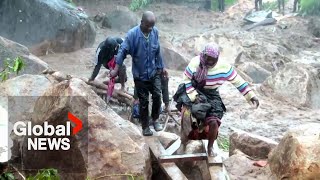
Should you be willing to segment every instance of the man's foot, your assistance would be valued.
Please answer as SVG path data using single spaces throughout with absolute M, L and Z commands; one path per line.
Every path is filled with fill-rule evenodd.
M 152 136 L 153 134 L 153 133 L 149 127 L 147 127 L 143 129 L 142 132 L 144 136 Z
M 169 106 L 165 106 L 164 111 L 164 112 L 169 114 L 170 116 L 171 114 L 171 110 Z
M 153 124 L 155 131 L 159 131 L 163 130 L 163 128 L 162 126 L 158 121 L 154 121 Z
M 212 147 L 211 147 L 209 148 L 208 149 L 208 156 L 214 157 L 218 155 L 214 152 Z

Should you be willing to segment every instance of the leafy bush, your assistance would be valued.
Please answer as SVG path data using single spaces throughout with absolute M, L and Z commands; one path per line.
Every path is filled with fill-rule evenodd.
M 17 57 L 16 59 L 12 61 L 10 58 L 5 59 L 4 62 L 4 69 L 0 71 L 0 77 L 2 81 L 6 81 L 11 73 L 15 73 L 18 74 L 25 66 L 23 59 L 21 57 Z
M 267 10 L 278 10 L 278 1 L 272 1 L 270 2 L 263 2 L 262 7 L 262 9 Z M 286 7 L 287 5 L 288 7 L 288 0 L 286 0 L 284 2 Z
M 301 12 L 306 15 L 320 15 L 320 1 L 318 0 L 301 0 Z
M 230 143 L 228 138 L 223 137 L 219 137 L 218 136 L 217 141 L 219 148 L 220 148 L 225 151 L 229 151 Z
M 15 178 L 13 174 L 9 172 L 6 172 L 0 175 L 0 180 L 15 180 Z
M 135 11 L 144 7 L 152 2 L 152 0 L 132 0 L 130 6 L 129 5 L 130 10 Z
M 43 170 L 39 170 L 39 172 L 33 177 L 29 177 L 25 180 L 60 180 L 60 178 L 58 174 L 58 171 L 55 169 L 41 169 Z
M 211 9 L 215 11 L 218 11 L 218 0 L 211 0 Z M 230 6 L 234 5 L 237 1 L 238 0 L 225 0 L 225 9 L 229 6 Z

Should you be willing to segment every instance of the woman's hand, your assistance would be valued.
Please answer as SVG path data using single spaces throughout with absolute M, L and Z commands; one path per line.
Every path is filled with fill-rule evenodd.
M 250 100 L 253 105 L 254 105 L 256 109 L 259 107 L 259 101 L 256 97 L 252 97 Z

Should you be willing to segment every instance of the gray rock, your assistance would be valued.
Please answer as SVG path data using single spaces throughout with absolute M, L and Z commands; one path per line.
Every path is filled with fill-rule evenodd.
M 140 20 L 140 19 L 136 14 L 131 11 L 126 7 L 118 7 L 117 9 L 106 15 L 102 21 L 102 26 L 106 28 L 110 28 L 116 30 L 123 31 L 121 32 L 126 32 L 133 27 L 139 24 Z
M 1 71 L 4 67 L 3 62 L 6 58 L 10 58 L 12 60 L 19 56 L 22 57 L 26 65 L 24 69 L 20 73 L 20 75 L 25 74 L 38 74 L 47 68 L 48 68 L 48 64 L 44 62 L 29 52 L 28 48 L 22 45 L 7 39 L 0 36 L 0 67 Z
M 267 80 L 262 84 L 261 89 L 264 94 L 268 96 L 272 96 L 280 100 L 285 101 L 295 106 L 305 106 L 316 109 L 320 109 L 320 97 L 319 93 L 320 91 L 319 68 L 314 67 L 309 65 L 298 63 L 290 63 L 285 65 L 285 67 L 271 76 L 267 78 Z
M 265 81 L 271 74 L 271 72 L 267 71 L 257 64 L 252 62 L 247 62 L 240 64 L 237 68 L 241 70 L 250 77 L 253 81 L 253 83 L 261 83 Z
M 28 156 L 24 156 L 25 167 L 45 167 L 49 166 L 58 169 L 61 174 L 61 179 L 85 179 L 86 177 L 95 178 L 108 174 L 131 174 L 148 180 L 151 176 L 151 166 L 149 150 L 139 129 L 130 122 L 123 119 L 110 108 L 108 108 L 104 101 L 82 80 L 73 78 L 73 79 L 56 84 L 47 89 L 43 95 L 37 100 L 32 117 L 33 124 L 42 124 L 46 121 L 50 124 L 63 124 L 68 120 L 67 112 L 71 112 L 77 117 L 82 120 L 83 128 L 79 133 L 71 137 L 72 144 L 70 150 L 65 153 L 57 151 L 46 151 L 42 153 L 38 151 L 28 152 Z M 66 174 L 61 170 L 67 167 L 82 173 L 81 177 L 75 178 L 74 174 Z
M 319 18 L 313 18 L 309 21 L 308 25 L 308 29 L 312 34 L 313 35 L 316 37 L 320 37 L 320 22 Z
M 81 48 L 91 46 L 94 42 L 96 34 L 95 29 L 85 13 L 63 0 L 2 0 L 0 3 L 0 35 L 29 47 L 34 46 L 47 40 L 51 49 L 55 52 L 67 52 L 74 51 Z
M 320 176 L 320 138 L 319 140 L 320 132 L 319 134 L 320 125 L 315 123 L 313 124 L 303 125 L 293 129 L 289 130 L 282 139 L 279 144 L 272 152 L 269 158 L 269 162 L 271 171 L 277 176 L 277 179 L 294 179 L 292 180 L 301 179 L 318 179 Z
M 229 156 L 233 155 L 235 150 L 237 149 L 249 156 L 255 158 L 261 159 L 265 159 L 268 158 L 268 155 L 272 149 L 276 147 L 278 143 L 268 138 L 257 135 L 251 133 L 236 129 L 233 129 L 236 131 L 232 133 L 230 137 L 230 141 Z
M 173 49 L 173 47 L 167 46 L 162 46 L 161 49 L 161 53 L 164 63 L 166 67 L 167 68 L 173 70 L 182 70 L 182 71 L 187 67 L 188 63 L 186 59 L 183 56 Z

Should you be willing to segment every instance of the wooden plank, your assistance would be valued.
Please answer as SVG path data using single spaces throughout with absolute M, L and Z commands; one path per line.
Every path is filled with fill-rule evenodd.
M 159 163 L 161 168 L 168 177 L 169 179 L 174 180 L 187 180 L 186 176 L 183 173 L 176 165 L 175 163 Z M 145 135 L 145 141 L 149 146 L 152 152 L 156 158 L 157 158 L 162 155 L 167 155 L 167 153 L 165 149 L 162 145 L 158 138 L 153 136 L 147 137 Z
M 208 156 L 208 160 L 207 161 L 207 162 L 209 166 L 214 165 L 218 165 L 222 166 L 223 159 L 220 153 L 220 150 L 218 146 L 217 141 L 215 141 L 213 145 L 213 147 L 214 153 L 218 154 L 214 157 L 212 156 Z M 202 140 L 203 146 L 203 147 L 205 150 L 207 154 L 208 155 L 207 144 L 208 146 L 208 140 Z
M 207 158 L 207 154 L 205 153 L 194 153 L 196 154 L 191 154 L 175 155 L 165 155 L 159 156 L 159 159 L 158 157 L 160 163 L 174 162 L 189 161 L 193 161 L 206 160 Z
M 164 171 L 167 176 L 172 180 L 189 180 L 186 177 L 181 171 L 175 164 L 176 163 L 161 163 L 161 166 L 160 166 Z
M 216 157 L 212 157 L 208 156 L 207 165 L 208 163 L 208 169 L 212 180 L 228 180 L 230 179 L 224 165 L 223 164 L 223 159 L 220 153 L 220 150 L 218 146 L 217 141 L 215 141 L 213 147 L 214 151 L 217 155 Z M 208 140 L 202 140 L 203 146 L 207 154 L 208 154 L 207 148 L 208 142 Z
M 145 141 L 149 146 L 151 150 L 155 157 L 159 157 L 161 155 L 165 155 L 167 154 L 165 149 L 162 145 L 160 141 L 159 142 L 158 137 L 152 136 L 144 136 Z
M 177 151 L 181 145 L 181 140 L 179 137 L 171 146 L 166 149 L 166 154 L 171 155 Z

